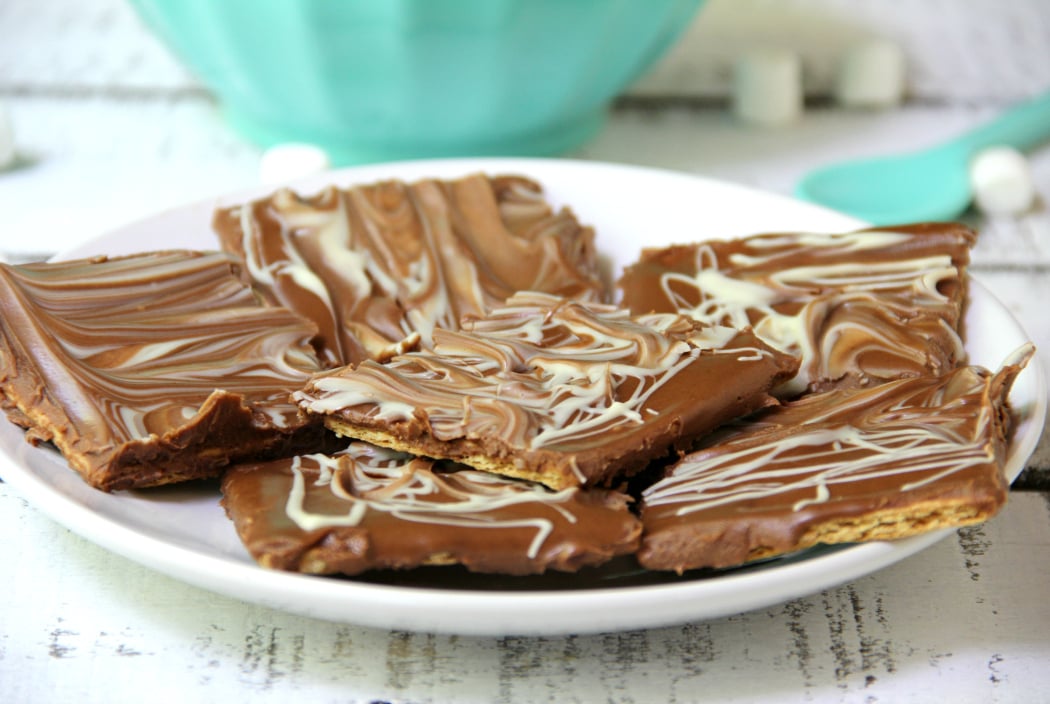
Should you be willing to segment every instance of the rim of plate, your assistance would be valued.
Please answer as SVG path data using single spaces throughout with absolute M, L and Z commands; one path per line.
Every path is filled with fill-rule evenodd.
M 13 465 L 3 478 L 52 519 L 100 546 L 184 582 L 239 599 L 306 616 L 372 627 L 486 636 L 593 633 L 657 627 L 734 614 L 787 601 L 864 576 L 919 552 L 954 531 L 947 529 L 897 541 L 849 545 L 744 572 L 724 574 L 674 583 L 571 590 L 498 591 L 375 584 L 272 571 L 219 554 L 211 554 L 152 536 L 83 505 L 50 484 L 47 478 L 28 466 L 27 452 L 50 452 L 25 445 L 8 458 Z M 518 172 L 537 178 L 544 186 L 551 175 L 578 177 L 597 174 L 676 183 L 683 187 L 704 188 L 751 200 L 755 199 L 800 212 L 800 218 L 839 221 L 843 229 L 865 225 L 854 218 L 782 195 L 696 175 L 648 167 L 559 159 L 515 158 L 466 158 L 383 163 L 328 172 L 283 184 L 298 190 L 394 177 L 408 179 L 483 171 Z M 272 192 L 277 186 L 258 186 L 176 207 L 126 225 L 61 253 L 59 259 L 90 254 L 93 242 L 118 239 L 157 222 L 193 224 L 210 215 L 217 204 L 233 204 Z M 1012 446 L 1006 467 L 1011 480 L 1019 473 L 1038 442 L 1047 410 L 1047 379 L 1041 360 L 1034 356 L 1025 372 L 1032 375 L 1035 393 L 1027 419 L 1038 427 Z M 1014 317 L 982 284 L 976 285 L 1021 337 L 1028 338 Z M 59 455 L 55 467 L 70 472 Z

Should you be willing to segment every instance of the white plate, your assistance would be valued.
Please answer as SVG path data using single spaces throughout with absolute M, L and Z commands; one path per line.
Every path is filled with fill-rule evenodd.
M 459 581 L 430 573 L 442 587 L 312 577 L 263 570 L 252 563 L 218 504 L 216 490 L 198 487 L 112 494 L 92 490 L 51 450 L 30 447 L 16 426 L 0 424 L 0 447 L 5 453 L 0 474 L 41 510 L 91 541 L 157 570 L 206 589 L 312 617 L 384 628 L 482 635 L 588 633 L 661 626 L 733 614 L 782 602 L 857 578 L 916 553 L 949 533 L 942 531 L 910 539 L 813 550 L 739 570 L 682 579 L 664 576 L 645 584 L 647 577 L 607 571 L 584 577 L 564 576 L 517 582 L 475 576 Z M 550 160 L 488 159 L 409 162 L 349 169 L 297 182 L 295 188 L 310 193 L 328 183 L 351 184 L 386 178 L 452 177 L 476 171 L 524 173 L 542 181 L 552 202 L 571 205 L 582 221 L 596 225 L 599 248 L 609 254 L 613 272 L 636 257 L 640 247 L 775 230 L 843 231 L 862 225 L 849 217 L 775 195 L 682 174 L 606 164 Z M 267 193 L 261 189 L 171 211 L 132 225 L 63 254 L 67 257 L 178 247 L 215 248 L 209 223 L 213 208 Z M 974 285 L 966 320 L 971 361 L 993 368 L 1028 338 L 1007 311 L 981 285 Z M 1019 420 L 1006 468 L 1011 479 L 1019 473 L 1038 440 L 1046 411 L 1046 382 L 1037 359 L 1017 379 L 1011 399 Z

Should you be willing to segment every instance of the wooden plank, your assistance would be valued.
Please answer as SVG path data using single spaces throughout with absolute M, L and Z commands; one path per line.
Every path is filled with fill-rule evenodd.
M 25 159 L 24 167 L 3 174 L 0 205 L 5 227 L 0 239 L 0 252 L 52 252 L 137 218 L 191 201 L 256 184 L 259 149 L 235 136 L 223 122 L 217 106 L 206 98 L 189 96 L 177 98 L 13 97 L 7 101 L 15 127 L 18 151 Z M 962 131 L 995 114 L 995 107 L 966 105 L 946 108 L 916 106 L 885 113 L 855 113 L 827 109 L 811 110 L 800 123 L 777 130 L 753 129 L 735 122 L 722 109 L 624 109 L 613 112 L 604 132 L 570 157 L 681 170 L 789 195 L 805 172 L 824 164 L 842 159 L 905 151 L 936 143 L 946 135 Z M 1050 213 L 1044 205 L 1022 219 L 994 223 L 975 260 L 992 265 L 1050 264 Z M 1035 152 L 1030 160 L 1043 203 L 1050 202 L 1050 145 Z M 63 208 L 40 209 L 36 204 L 62 199 Z M 983 227 L 987 224 L 972 214 L 969 218 Z
M 964 529 L 913 558 L 849 584 L 770 608 L 711 621 L 655 630 L 592 636 L 535 638 L 474 638 L 375 630 L 302 618 L 207 593 L 148 570 L 75 537 L 31 508 L 7 485 L 0 486 L 0 557 L 0 574 L 7 591 L 0 612 L 0 681 L 7 701 L 138 702 L 146 691 L 169 701 L 285 701 L 298 693 L 313 700 L 442 702 L 589 701 L 649 702 L 721 701 L 733 696 L 754 702 L 814 701 L 951 702 L 1017 701 L 1050 685 L 1049 603 L 1043 590 L 1050 579 L 1050 493 L 1015 493 L 1004 512 L 984 526 Z
M 899 43 L 907 56 L 909 94 L 920 100 L 945 102 L 982 100 L 1002 103 L 1015 100 L 1050 86 L 1050 62 L 1046 62 L 1046 47 L 1050 42 L 1050 7 L 1042 0 L 969 0 L 964 4 L 947 0 L 912 0 L 886 12 L 883 0 L 708 0 L 675 48 L 646 76 L 627 91 L 633 96 L 724 97 L 730 94 L 732 63 L 747 51 L 775 48 L 798 52 L 803 59 L 805 88 L 812 95 L 828 94 L 841 53 L 860 42 L 876 36 Z M 148 34 L 128 3 L 118 0 L 7 0 L 0 4 L 0 93 L 99 93 L 131 95 L 198 92 L 200 86 L 160 42 Z

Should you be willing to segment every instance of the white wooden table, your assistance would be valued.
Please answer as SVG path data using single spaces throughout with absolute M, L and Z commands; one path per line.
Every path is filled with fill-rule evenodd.
M 593 636 L 541 638 L 471 638 L 376 630 L 306 619 L 205 592 L 148 570 L 71 534 L 30 506 L 9 485 L 0 485 L 0 700 L 7 702 L 255 701 L 424 702 L 671 702 L 740 700 L 754 702 L 1019 702 L 1050 701 L 1050 445 L 1045 438 L 1003 513 L 983 526 L 963 529 L 915 557 L 838 588 L 755 612 L 664 629 Z M 22 165 L 0 176 L 0 251 L 14 257 L 46 254 L 146 213 L 255 183 L 259 151 L 226 130 L 211 99 L 148 37 L 120 1 L 8 0 L 0 5 L 0 98 L 13 115 Z M 753 130 L 732 121 L 716 98 L 672 95 L 683 66 L 664 68 L 657 89 L 643 83 L 614 113 L 606 130 L 574 157 L 677 169 L 789 193 L 799 176 L 820 163 L 855 155 L 899 151 L 928 144 L 990 116 L 1012 97 L 1005 79 L 982 93 L 980 72 L 971 66 L 966 94 L 945 90 L 934 58 L 920 55 L 918 98 L 902 109 L 881 113 L 845 112 L 823 102 L 797 124 L 778 130 Z M 1050 148 L 1031 155 L 1043 202 L 1036 211 L 1016 220 L 989 222 L 969 216 L 983 230 L 972 270 L 1017 316 L 1050 363 L 1050 210 Z M 1039 55 L 1030 32 L 1050 34 L 1050 11 L 1035 1 L 1014 0 L 1012 21 L 1029 29 L 1018 34 L 1016 52 Z M 944 3 L 930 0 L 909 7 L 909 23 L 895 24 L 902 40 L 919 35 L 922 7 L 944 35 Z M 1017 90 L 1050 86 L 1050 54 L 1045 71 L 1030 61 Z M 794 10 L 844 6 L 842 0 L 793 0 Z M 976 25 L 994 4 L 974 2 Z M 728 22 L 725 1 L 714 3 L 716 20 Z M 1000 65 L 1018 58 L 999 45 Z M 880 16 L 867 2 L 859 4 L 873 22 Z M 725 78 L 715 70 L 707 88 Z

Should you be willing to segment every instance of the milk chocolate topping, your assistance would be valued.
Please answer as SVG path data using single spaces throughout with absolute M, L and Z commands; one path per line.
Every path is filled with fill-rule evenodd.
M 92 485 L 108 490 L 153 485 L 216 474 L 229 460 L 289 451 L 318 442 L 323 435 L 317 424 L 303 422 L 288 395 L 321 367 L 309 343 L 317 330 L 302 318 L 282 308 L 264 306 L 239 276 L 239 265 L 227 254 L 172 251 L 131 256 L 0 267 L 0 385 L 13 421 L 29 428 L 30 441 L 52 441 Z
M 1034 351 L 1026 344 L 996 375 L 978 367 L 961 367 L 946 374 L 900 380 L 870 388 L 825 392 L 764 411 L 673 465 L 667 476 L 644 491 L 642 513 L 645 533 L 639 559 L 647 568 L 679 570 L 704 566 L 726 566 L 823 542 L 840 542 L 901 537 L 926 530 L 986 520 L 1006 501 L 1007 482 L 1002 470 L 1009 423 L 1006 399 L 1011 383 Z
M 577 298 L 599 300 L 607 296 L 599 279 L 592 230 L 581 226 L 567 209 L 555 213 L 545 201 L 539 186 L 526 178 L 476 175 L 452 181 L 424 180 L 410 184 L 392 181 L 344 189 L 329 187 L 311 198 L 284 189 L 265 199 L 217 212 L 213 222 L 224 249 L 244 258 L 253 281 L 268 298 L 302 314 L 319 325 L 321 353 L 330 367 L 388 355 L 393 346 L 415 333 L 428 343 L 434 327 L 456 328 L 462 315 L 483 313 L 518 290 L 537 290 Z
M 243 465 L 228 472 L 223 481 L 224 504 L 247 548 L 263 566 L 319 574 L 356 574 L 372 568 L 409 568 L 425 564 L 462 564 L 472 571 L 511 574 L 537 574 L 549 569 L 573 571 L 635 550 L 641 525 L 627 508 L 627 497 L 613 491 L 568 489 L 556 493 L 541 486 L 432 461 L 362 443 L 353 443 L 348 449 L 333 456 L 314 454 L 258 465 Z
M 667 314 L 631 317 L 625 310 L 602 304 L 574 302 L 542 293 L 519 293 L 488 316 L 463 320 L 463 331 L 434 330 L 433 347 L 399 355 L 383 365 L 372 361 L 314 378 L 296 397 L 305 413 L 323 415 L 328 426 L 343 434 L 435 457 L 454 459 L 478 468 L 531 479 L 559 488 L 587 483 L 602 485 L 640 469 L 673 448 L 686 448 L 699 436 L 724 422 L 773 402 L 766 390 L 795 373 L 795 360 L 768 347 L 749 332 L 718 326 L 703 327 L 684 316 Z
M 682 312 L 704 322 L 751 327 L 767 343 L 802 357 L 799 375 L 778 392 L 787 396 L 839 386 L 853 386 L 902 377 L 943 373 L 965 360 L 958 329 L 965 292 L 965 269 L 975 234 L 963 225 L 933 223 L 838 234 L 788 233 L 758 235 L 735 241 L 715 241 L 644 251 L 639 262 L 627 268 L 621 281 L 625 305 L 635 312 Z

